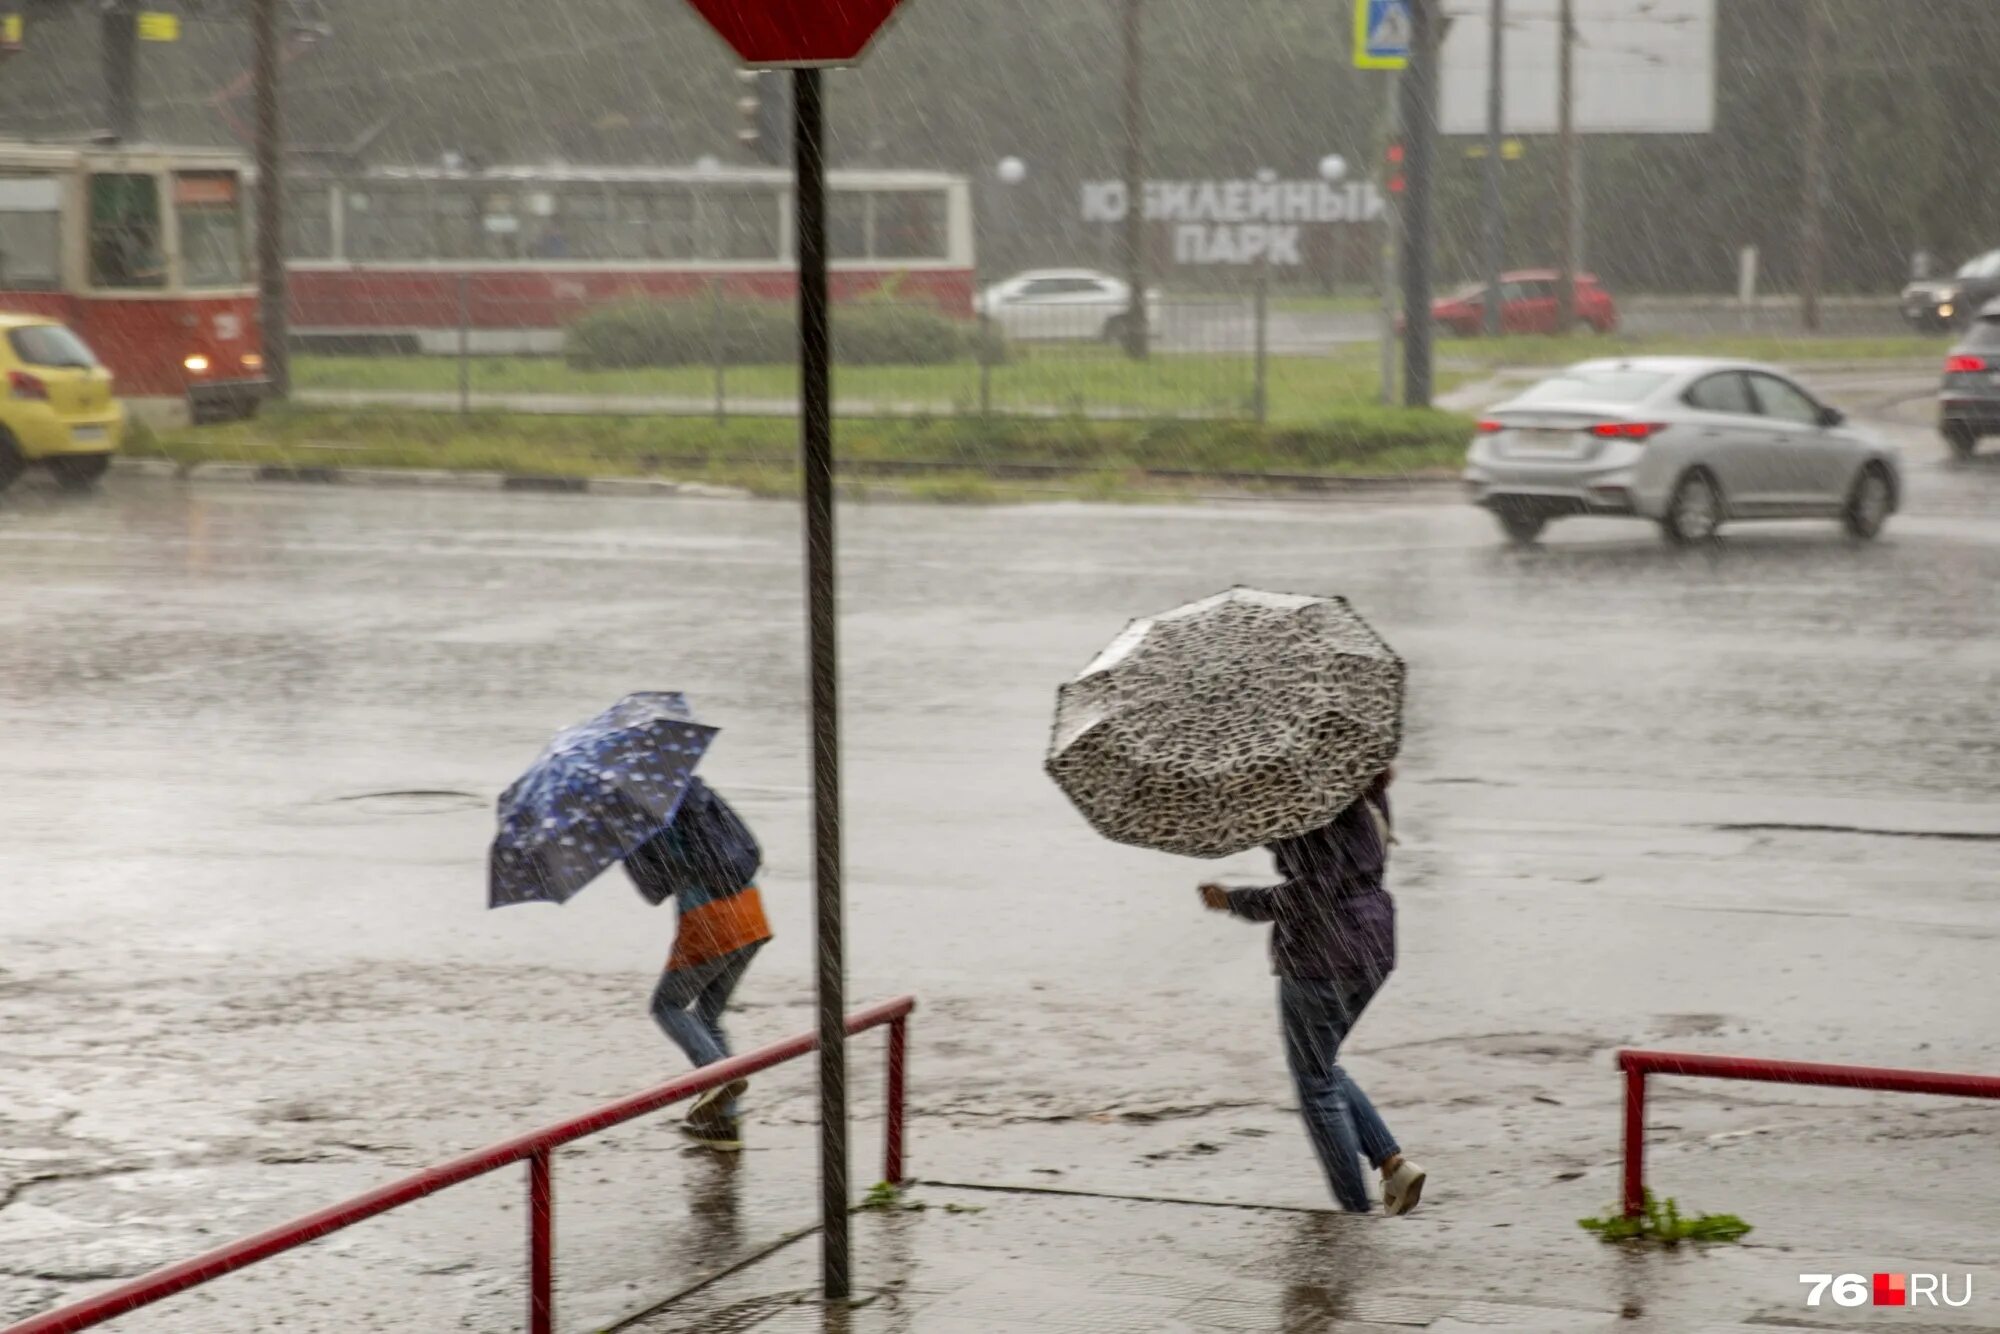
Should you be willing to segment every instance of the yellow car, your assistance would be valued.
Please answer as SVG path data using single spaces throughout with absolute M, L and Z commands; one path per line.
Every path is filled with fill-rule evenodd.
M 82 340 L 62 323 L 40 316 L 0 314 L 0 376 L 4 376 L 4 393 L 0 393 L 0 491 L 11 485 L 30 465 L 45 465 L 64 489 L 88 490 L 103 476 L 124 435 L 126 410 L 113 394 L 112 377 Z

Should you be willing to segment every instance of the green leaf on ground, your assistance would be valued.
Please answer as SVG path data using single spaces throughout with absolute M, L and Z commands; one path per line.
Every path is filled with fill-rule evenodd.
M 899 1211 L 912 1212 L 923 1211 L 927 1206 L 921 1201 L 909 1198 L 902 1187 L 887 1181 L 881 1181 L 871 1188 L 859 1206 L 861 1211 L 895 1212 Z
M 1649 1191 L 1644 1194 L 1644 1209 L 1638 1217 L 1625 1217 L 1621 1211 L 1608 1212 L 1604 1217 L 1579 1219 L 1579 1226 L 1594 1233 L 1603 1241 L 1649 1244 L 1674 1247 L 1685 1241 L 1705 1244 L 1738 1242 L 1753 1230 L 1740 1216 L 1729 1214 L 1702 1214 L 1691 1217 L 1682 1217 L 1676 1200 L 1670 1197 L 1661 1202 Z

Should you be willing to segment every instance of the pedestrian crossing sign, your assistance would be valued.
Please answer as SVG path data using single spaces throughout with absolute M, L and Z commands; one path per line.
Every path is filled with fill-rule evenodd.
M 140 41 L 171 43 L 180 40 L 181 30 L 180 17 L 175 13 L 159 11 L 144 11 L 137 15 L 137 35 Z
M 1413 23 L 1410 11 L 1411 0 L 1354 0 L 1355 26 L 1354 66 L 1363 69 L 1401 70 L 1407 66 L 1413 32 Z

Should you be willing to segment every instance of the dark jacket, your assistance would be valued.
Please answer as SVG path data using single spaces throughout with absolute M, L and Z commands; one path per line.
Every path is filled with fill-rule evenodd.
M 693 778 L 669 826 L 626 857 L 626 868 L 639 892 L 657 907 L 669 897 L 679 897 L 683 911 L 714 898 L 730 895 L 753 883 L 761 861 L 761 852 L 753 835 L 734 810 L 699 778 Z
M 1388 847 L 1364 799 L 1357 799 L 1326 827 L 1268 845 L 1285 879 L 1274 887 L 1232 890 L 1228 896 L 1231 914 L 1250 921 L 1272 921 L 1271 954 L 1275 972 L 1288 977 L 1347 982 L 1374 989 L 1395 966 L 1395 916 L 1393 899 L 1383 886 Z M 1386 792 L 1373 797 L 1386 826 L 1390 817 Z

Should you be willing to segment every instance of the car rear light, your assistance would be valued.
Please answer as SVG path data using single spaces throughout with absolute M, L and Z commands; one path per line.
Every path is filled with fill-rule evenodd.
M 197 353 L 185 357 L 183 363 L 185 369 L 189 372 L 197 375 L 206 373 L 210 366 L 210 360 L 206 355 Z
M 1645 440 L 1667 429 L 1667 423 L 1619 422 L 1607 422 L 1594 425 L 1590 429 L 1593 435 L 1603 438 Z
M 1952 355 L 1946 360 L 1945 367 L 1947 373 L 1981 372 L 1988 369 L 1988 364 L 1984 358 L 1971 355 Z
M 1495 419 L 1482 419 L 1477 424 L 1477 431 L 1482 434 L 1493 434 L 1498 433 L 1506 429 L 1505 424 Z
M 23 371 L 9 371 L 8 379 L 11 397 L 18 399 L 47 401 L 49 396 L 46 383 L 38 377 Z

